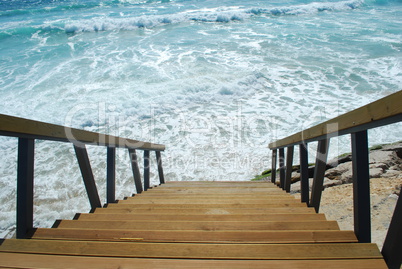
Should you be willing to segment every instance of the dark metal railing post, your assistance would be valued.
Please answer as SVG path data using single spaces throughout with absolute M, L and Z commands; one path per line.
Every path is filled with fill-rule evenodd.
M 311 196 L 311 202 L 309 206 L 315 208 L 316 213 L 318 213 L 320 205 L 321 197 L 323 189 L 323 184 L 326 167 L 327 161 L 328 152 L 329 144 L 329 138 L 318 141 L 316 161 L 315 166 L 314 177 Z
M 35 139 L 19 138 L 18 153 L 17 183 L 17 203 L 16 238 L 21 239 L 26 238 L 27 233 L 33 228 L 33 206 L 34 184 L 34 149 Z
M 148 150 L 144 150 L 144 190 L 146 191 L 149 189 L 150 185 L 150 151 Z
M 74 144 L 74 147 L 81 172 L 90 203 L 92 209 L 96 208 L 97 207 L 102 207 L 97 189 L 94 178 L 90 163 L 86 148 L 84 144 Z
M 275 183 L 276 179 L 276 171 L 277 155 L 277 149 L 273 149 L 272 152 L 272 159 L 271 176 L 271 182 L 274 183 Z
M 107 147 L 107 183 L 106 181 L 107 188 L 106 195 L 107 199 L 107 203 L 114 203 L 116 202 L 115 195 L 115 168 L 116 152 L 116 148 L 114 147 Z
M 360 243 L 371 243 L 371 226 L 370 203 L 370 193 L 369 170 L 369 158 L 368 143 L 367 130 L 366 130 L 351 134 L 353 175 L 353 187 L 354 231 Z
M 129 148 L 128 150 L 132 167 L 133 175 L 137 194 L 138 193 L 142 193 L 143 189 L 142 185 L 140 172 L 138 164 L 137 156 L 136 151 L 135 149 Z
M 280 148 L 279 151 L 279 164 L 280 182 L 280 188 L 284 189 L 285 173 L 285 165 L 284 148 Z
M 291 184 L 291 180 L 293 161 L 294 150 L 294 146 L 290 146 L 288 147 L 287 148 L 286 167 L 285 184 L 284 189 L 287 191 L 285 192 L 290 192 Z
M 165 182 L 163 170 L 161 155 L 160 151 L 155 151 L 157 163 L 158 168 L 158 172 L 160 183 L 160 184 L 164 184 Z
M 402 199 L 400 194 L 390 223 L 383 247 L 381 252 L 387 264 L 389 269 L 400 269 L 402 262 L 402 257 L 401 253 L 402 247 Z
M 301 198 L 301 202 L 305 202 L 308 206 L 309 202 L 309 183 L 308 162 L 308 155 L 307 144 L 301 144 L 299 145 L 300 163 L 300 182 Z

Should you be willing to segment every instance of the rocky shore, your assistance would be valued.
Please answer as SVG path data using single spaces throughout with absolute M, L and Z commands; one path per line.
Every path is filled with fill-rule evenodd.
M 387 179 L 400 178 L 402 174 L 402 142 L 398 142 L 396 143 L 376 146 L 371 149 L 369 153 L 369 170 L 370 178 L 382 178 Z M 352 183 L 352 155 L 348 153 L 329 161 L 328 162 L 327 169 L 325 173 L 324 184 L 324 189 L 330 187 Z M 300 174 L 295 166 L 295 170 L 292 174 L 292 193 L 300 193 Z M 309 177 L 312 178 L 314 173 L 314 166 L 309 166 Z M 399 185 L 395 187 L 394 191 L 398 196 L 401 189 Z M 310 179 L 310 189 L 312 184 L 312 179 Z M 279 184 L 278 178 L 277 180 L 276 184 Z
M 372 223 L 372 242 L 376 243 L 381 250 L 396 203 L 401 191 L 402 185 L 402 141 L 396 143 L 372 147 L 369 154 L 369 162 Z M 329 161 L 325 175 L 324 184 L 324 190 L 322 194 L 320 213 L 325 213 L 328 220 L 337 220 L 342 230 L 353 230 L 353 210 L 352 169 L 351 154 L 344 154 L 344 155 Z M 292 174 L 292 181 L 291 192 L 295 197 L 300 198 L 300 175 L 295 166 L 295 170 Z M 310 167 L 310 176 L 313 176 L 313 167 Z M 312 178 L 310 178 L 310 191 L 312 184 Z

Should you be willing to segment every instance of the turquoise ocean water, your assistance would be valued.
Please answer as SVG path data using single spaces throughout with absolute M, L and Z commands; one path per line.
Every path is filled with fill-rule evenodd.
M 326 120 L 402 89 L 402 0 L 325 0 L 321 1 L 299 0 L 288 1 L 190 0 L 109 0 L 0 0 L 0 113 L 164 144 L 168 148 L 163 154 L 166 178 L 170 180 L 246 180 L 270 166 L 268 143 Z M 35 172 L 35 225 L 50 226 L 55 218 L 71 218 L 75 212 L 88 211 L 89 206 L 71 144 L 38 141 L 36 145 Z M 4 234 L 13 229 L 15 214 L 16 139 L 0 137 L 0 202 L 1 206 L 0 229 Z M 117 152 L 118 198 L 131 195 L 133 188 L 127 152 L 122 150 Z M 88 147 L 101 198 L 105 197 L 105 148 Z M 370 145 L 400 140 L 401 125 L 370 131 Z M 331 152 L 332 156 L 351 150 L 347 138 L 332 141 Z M 156 174 L 152 173 L 152 180 L 156 183 Z

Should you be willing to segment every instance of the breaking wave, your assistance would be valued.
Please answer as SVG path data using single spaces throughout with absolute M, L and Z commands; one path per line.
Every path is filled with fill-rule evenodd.
M 329 12 L 350 10 L 355 9 L 362 5 L 363 1 L 345 1 L 341 2 L 314 3 L 303 5 L 298 5 L 286 7 L 270 8 L 249 8 L 231 7 L 210 9 L 192 10 L 174 14 L 166 15 L 153 15 L 137 17 L 119 18 L 94 18 L 89 20 L 70 22 L 65 24 L 65 31 L 68 33 L 117 30 L 131 30 L 141 28 L 151 28 L 166 24 L 174 24 L 192 21 L 210 23 L 224 23 L 242 21 L 254 16 L 280 16 L 313 14 L 326 11 Z
M 352 0 L 354 1 L 328 2 L 322 3 L 314 2 L 309 4 L 267 8 L 222 7 L 218 8 L 189 10 L 177 13 L 162 15 L 144 15 L 140 16 L 119 14 L 119 16 L 113 16 L 101 15 L 93 18 L 74 20 L 75 19 L 51 21 L 41 25 L 24 26 L 24 28 L 16 28 L 9 30 L 2 30 L 0 34 L 32 34 L 38 31 L 42 33 L 52 31 L 61 31 L 69 34 L 83 32 L 114 31 L 128 31 L 143 28 L 152 28 L 168 24 L 175 24 L 191 22 L 212 23 L 226 23 L 243 21 L 252 17 L 261 16 L 270 16 L 274 17 L 281 16 L 313 15 L 320 12 L 335 12 L 352 10 L 360 7 L 364 1 Z M 92 2 L 84 4 L 69 5 L 50 8 L 44 8 L 42 12 L 57 11 L 69 9 L 80 9 L 93 8 L 101 4 Z M 0 11 L 0 17 L 25 14 L 34 11 L 30 10 L 17 10 L 8 11 Z M 109 4 L 138 4 L 145 1 L 129 0 L 122 0 L 118 1 L 110 1 Z

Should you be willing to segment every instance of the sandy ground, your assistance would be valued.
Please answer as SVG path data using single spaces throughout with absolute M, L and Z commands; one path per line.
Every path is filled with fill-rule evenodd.
M 372 236 L 372 242 L 377 244 L 380 250 L 381 250 L 398 197 L 399 189 L 402 184 L 402 175 L 392 178 L 374 178 L 370 179 L 371 206 L 372 220 L 371 218 Z M 327 188 L 323 191 L 321 200 L 320 213 L 324 213 L 328 220 L 337 220 L 341 230 L 353 230 L 353 195 L 352 184 L 342 184 L 344 185 L 335 186 Z M 300 200 L 300 193 L 292 194 Z

